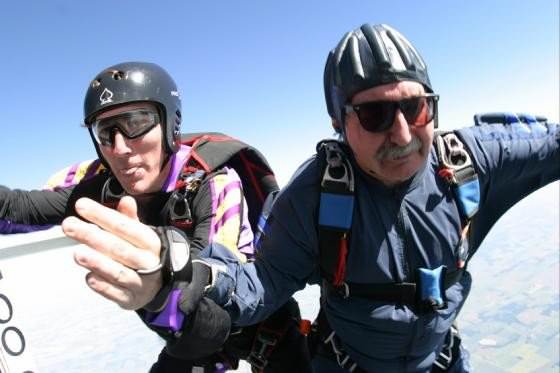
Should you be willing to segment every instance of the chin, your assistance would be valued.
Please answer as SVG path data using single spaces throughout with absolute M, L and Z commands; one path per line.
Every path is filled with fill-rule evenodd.
M 147 193 L 148 186 L 142 180 L 138 181 L 123 180 L 119 180 L 119 182 L 123 188 L 126 192 L 128 194 L 132 196 Z
M 412 178 L 418 171 L 420 167 L 416 167 L 406 164 L 398 168 L 393 167 L 383 171 L 385 172 L 376 173 L 372 173 L 374 177 L 375 177 L 381 181 L 386 185 L 391 186 L 399 184 L 408 180 Z

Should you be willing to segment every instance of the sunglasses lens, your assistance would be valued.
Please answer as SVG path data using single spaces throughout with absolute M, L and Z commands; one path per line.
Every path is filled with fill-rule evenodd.
M 422 96 L 400 100 L 402 101 L 376 101 L 352 106 L 358 117 L 361 125 L 366 131 L 375 133 L 384 131 L 388 129 L 393 125 L 397 109 L 400 109 L 409 125 L 416 126 L 424 126 L 433 120 L 435 111 L 437 96 Z
M 109 146 L 113 144 L 114 140 L 114 136 L 117 129 L 125 137 L 129 139 L 133 139 L 144 135 L 160 122 L 158 113 L 144 110 L 137 110 L 120 114 L 116 116 L 102 119 L 94 122 L 92 125 L 92 130 L 95 138 L 98 143 L 105 146 Z
M 370 132 L 381 132 L 389 128 L 393 124 L 397 104 L 394 102 L 378 101 L 380 102 L 373 102 L 355 106 L 355 110 L 357 113 L 361 124 L 364 129 Z
M 434 110 L 434 97 L 417 97 L 410 99 L 401 101 L 400 107 L 409 125 L 420 126 L 424 126 L 428 124 L 433 118 Z

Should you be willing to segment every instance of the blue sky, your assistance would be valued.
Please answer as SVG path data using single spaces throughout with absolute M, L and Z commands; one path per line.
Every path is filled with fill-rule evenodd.
M 0 184 L 24 189 L 41 187 L 52 173 L 74 162 L 96 157 L 86 129 L 81 128 L 83 96 L 90 80 L 103 68 L 122 61 L 143 60 L 159 63 L 175 77 L 183 97 L 183 131 L 222 131 L 260 147 L 277 171 L 280 181 L 285 182 L 298 165 L 311 154 L 317 141 L 332 134 L 323 99 L 322 75 L 325 58 L 344 33 L 366 22 L 390 24 L 408 37 L 427 61 L 434 89 L 441 94 L 440 123 L 444 129 L 469 125 L 475 112 L 507 110 L 538 113 L 559 121 L 559 6 L 557 0 L 511 1 L 476 0 L 472 1 L 329 1 L 325 0 L 243 1 L 119 1 L 22 0 L 3 3 L 0 15 L 0 85 L 0 158 Z

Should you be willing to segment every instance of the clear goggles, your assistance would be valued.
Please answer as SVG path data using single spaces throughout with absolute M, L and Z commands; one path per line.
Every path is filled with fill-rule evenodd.
M 160 115 L 152 110 L 140 109 L 126 112 L 113 116 L 94 121 L 91 125 L 91 129 L 94 137 L 97 143 L 104 146 L 112 146 L 114 143 L 115 134 L 117 130 L 127 139 L 134 139 L 144 135 L 160 123 Z

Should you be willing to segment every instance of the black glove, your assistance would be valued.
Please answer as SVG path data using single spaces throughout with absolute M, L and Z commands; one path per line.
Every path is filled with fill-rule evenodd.
M 206 263 L 198 258 L 191 250 L 187 239 L 182 232 L 172 227 L 159 228 L 155 229 L 162 243 L 162 248 L 160 256 L 162 265 L 163 285 L 159 293 L 144 309 L 153 312 L 159 312 L 159 315 L 176 313 L 178 307 L 183 318 L 182 325 L 175 323 L 172 333 L 168 333 L 166 349 L 170 355 L 178 358 L 190 360 L 206 357 L 221 349 L 229 334 L 231 321 L 228 313 L 208 298 L 204 298 L 204 293 L 211 280 L 211 267 Z M 165 328 L 169 318 L 163 318 L 163 323 L 149 323 L 159 329 Z M 174 304 L 173 295 L 180 292 L 178 302 Z
M 230 332 L 231 320 L 229 314 L 209 298 L 202 298 L 197 304 L 195 309 L 187 315 L 183 324 L 183 328 L 180 333 L 175 333 L 175 338 L 168 340 L 166 347 L 167 352 L 172 356 L 183 359 L 192 360 L 207 357 L 220 350 L 228 337 Z M 189 296 L 189 292 L 184 292 L 181 297 L 183 299 Z

